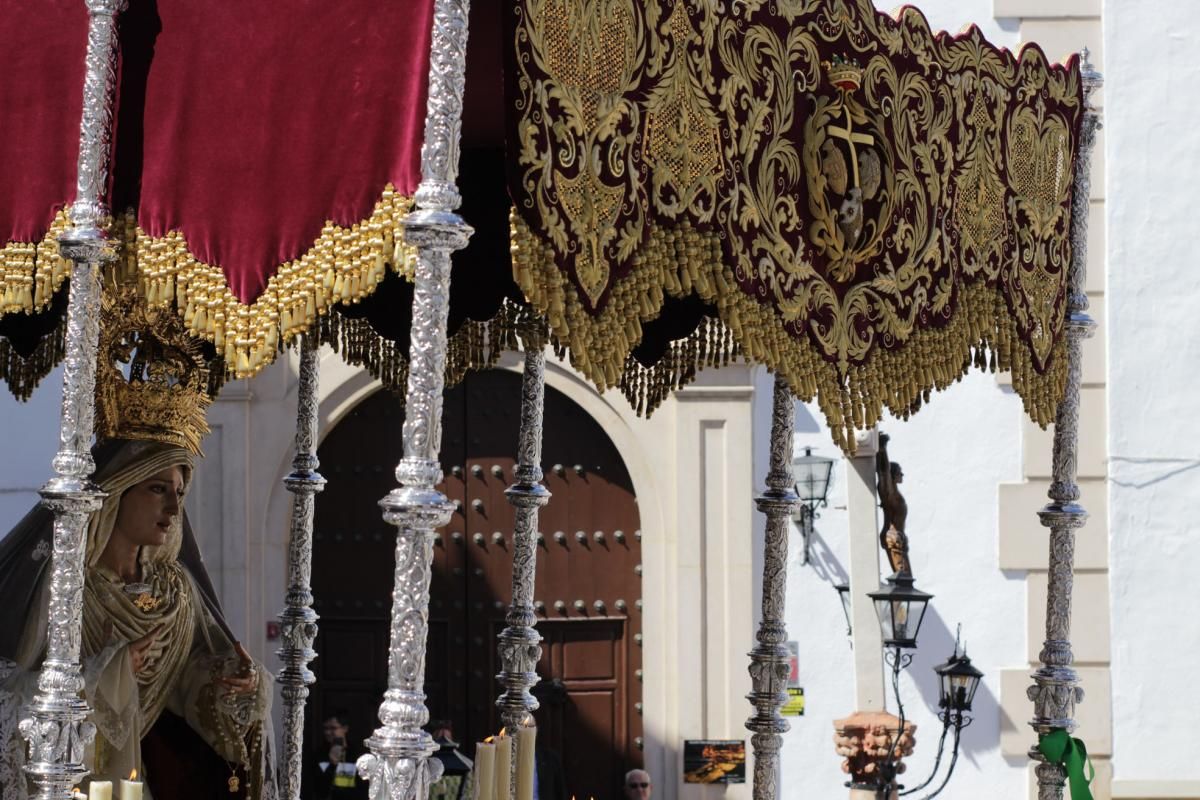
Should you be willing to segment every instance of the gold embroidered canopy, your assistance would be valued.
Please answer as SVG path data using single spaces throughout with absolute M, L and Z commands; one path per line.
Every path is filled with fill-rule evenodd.
M 1050 422 L 1065 383 L 1063 336 L 1074 159 L 1082 112 L 1082 88 L 1077 65 L 1052 66 L 1036 46 L 1014 55 L 988 44 L 976 27 L 959 36 L 933 35 L 920 12 L 906 7 L 897 20 L 876 11 L 868 0 L 742 0 L 726 6 L 687 0 L 519 0 L 507 26 L 512 45 L 507 68 L 510 193 L 514 202 L 513 265 L 518 284 L 571 354 L 572 363 L 602 388 L 619 383 L 629 354 L 669 299 L 694 296 L 711 305 L 744 353 L 783 375 L 799 397 L 818 399 L 837 440 L 846 447 L 851 427 L 871 426 L 886 408 L 907 415 L 933 390 L 955 381 L 973 363 L 1012 371 L 1014 387 L 1037 423 Z
M 463 127 L 463 215 L 478 233 L 458 257 L 451 292 L 451 373 L 490 364 L 531 316 L 523 301 L 548 320 L 552 340 L 597 387 L 619 387 L 639 411 L 649 411 L 702 368 L 742 354 L 782 374 L 799 397 L 818 399 L 838 442 L 879 419 L 884 407 L 905 415 L 972 365 L 1012 371 L 1014 386 L 1035 421 L 1049 423 L 1064 386 L 1063 328 L 1073 177 L 1083 105 L 1078 66 L 1052 66 L 1036 46 L 1012 54 L 989 45 L 974 27 L 958 37 L 932 33 L 920 13 L 908 7 L 897 20 L 875 11 L 869 0 L 744 0 L 719 6 L 706 0 L 513 0 L 474 8 Z M 355 127 L 313 110 L 314 95 L 275 96 L 289 82 L 272 81 L 270 113 L 244 66 L 283 69 L 270 55 L 283 33 L 223 58 L 197 30 L 235 30 L 175 0 L 122 15 L 123 62 L 114 164 L 115 238 L 123 272 L 135 273 L 150 304 L 176 310 L 192 333 L 211 342 L 229 375 L 249 376 L 270 362 L 284 341 L 311 327 L 393 387 L 402 385 L 406 368 L 411 266 L 400 232 L 415 180 L 427 44 L 428 0 L 411 0 L 364 28 L 351 11 L 323 12 L 327 25 L 292 19 L 307 35 L 336 23 L 353 33 L 324 59 L 370 65 L 375 89 L 318 100 L 350 104 Z M 0 210 L 5 239 L 0 275 L 0 375 L 21 395 L 60 358 L 63 263 L 53 248 L 73 174 L 76 122 L 40 99 L 78 93 L 83 19 L 76 5 L 55 3 L 55 20 L 31 11 L 20 19 L 46 36 L 18 37 L 38 59 L 8 54 L 36 74 L 12 87 L 1 109 L 25 134 L 0 141 L 0 162 L 30 177 Z M 229 143 L 228 109 L 235 87 L 246 91 L 238 117 L 256 145 Z M 425 19 L 407 51 L 379 45 L 383 23 L 400 28 Z M 196 53 L 220 60 L 222 81 L 193 84 Z M 276 127 L 284 112 L 324 118 L 303 136 Z M 39 41 L 63 41 L 64 60 Z

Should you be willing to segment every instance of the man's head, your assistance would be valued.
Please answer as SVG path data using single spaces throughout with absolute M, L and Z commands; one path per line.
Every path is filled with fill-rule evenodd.
M 326 743 L 331 745 L 336 742 L 345 743 L 347 735 L 349 731 L 349 717 L 347 712 L 343 711 L 337 711 L 323 721 L 323 732 Z
M 624 784 L 624 795 L 627 800 L 650 800 L 652 787 L 649 774 L 645 771 L 640 769 L 633 769 L 626 774 Z

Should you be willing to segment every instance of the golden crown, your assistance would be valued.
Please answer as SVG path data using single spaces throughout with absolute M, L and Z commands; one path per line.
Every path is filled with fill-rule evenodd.
M 843 58 L 835 55 L 831 62 L 825 62 L 826 70 L 831 83 L 844 90 L 855 90 L 859 88 L 862 81 L 863 69 L 855 61 Z
M 102 296 L 100 341 L 97 355 L 96 406 L 96 428 L 99 439 L 127 439 L 157 441 L 181 447 L 199 456 L 201 439 L 209 432 L 205 412 L 212 399 L 209 390 L 209 370 L 201 344 L 186 331 L 181 320 L 169 309 L 150 309 L 134 287 L 107 285 Z

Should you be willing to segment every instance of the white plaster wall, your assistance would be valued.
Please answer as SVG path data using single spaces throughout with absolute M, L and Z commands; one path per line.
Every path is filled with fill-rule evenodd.
M 975 373 L 942 394 L 906 423 L 886 418 L 879 427 L 891 435 L 890 456 L 902 465 L 906 478 L 901 488 L 911 508 L 908 524 L 916 586 L 935 595 L 923 625 L 914 662 L 901 678 L 906 715 L 918 725 L 917 746 L 906 781 L 911 786 L 923 781 L 932 765 L 940 723 L 936 718 L 937 690 L 933 668 L 952 653 L 955 627 L 960 621 L 971 658 L 986 675 L 975 704 L 975 723 L 964 732 L 962 750 L 949 797 L 1020 797 L 1025 785 L 1024 761 L 1008 761 L 1000 754 L 999 670 L 1025 661 L 1025 591 L 1022 576 L 1005 574 L 998 567 L 998 483 L 1021 478 L 1021 402 L 990 375 Z M 832 743 L 832 721 L 854 712 L 853 662 L 843 615 L 832 584 L 845 581 L 847 569 L 846 461 L 838 459 L 828 508 L 819 513 L 808 567 L 800 566 L 800 536 L 792 537 L 787 620 L 790 638 L 801 641 L 801 679 L 807 698 L 806 716 L 794 719 L 783 749 L 785 798 L 842 796 L 844 779 Z M 818 454 L 838 456 L 816 406 L 800 406 L 797 415 L 797 453 L 807 444 Z M 895 711 L 889 686 L 889 710 Z
M 1200 289 L 1195 251 L 1196 219 L 1190 197 L 1200 178 L 1195 132 L 1200 124 L 1200 66 L 1195 57 L 1200 40 L 1196 3 L 1173 0 L 1108 0 L 1104 3 L 1107 153 L 1108 308 L 1109 495 L 1113 645 L 1114 777 L 1122 781 L 1179 780 L 1200 783 L 1200 766 L 1191 732 L 1200 703 L 1200 685 L 1192 678 L 1200 658 L 1200 620 L 1194 612 L 1195 581 L 1200 569 L 1195 520 L 1200 487 L 1200 437 L 1184 424 L 1196 417 L 1200 380 L 1196 370 L 1200 320 L 1195 308 Z
M 40 500 L 37 491 L 52 475 L 51 461 L 57 451 L 62 379 L 62 371 L 59 367 L 44 379 L 29 401 L 22 403 L 14 399 L 6 386 L 0 385 L 0 498 L 0 539 Z

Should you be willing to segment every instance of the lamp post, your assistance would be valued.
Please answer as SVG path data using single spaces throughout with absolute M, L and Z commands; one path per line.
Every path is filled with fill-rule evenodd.
M 891 798 L 896 775 L 900 772 L 900 760 L 903 754 L 902 740 L 907 736 L 905 714 L 899 687 L 899 673 L 910 664 L 913 656 L 909 651 L 916 648 L 919 630 L 932 595 L 916 589 L 911 573 L 901 572 L 887 578 L 887 588 L 868 594 L 874 603 L 881 627 L 886 663 L 892 668 L 892 685 L 897 704 L 898 722 L 895 735 L 891 737 L 885 758 L 879 762 L 874 785 L 853 787 L 874 789 L 878 797 Z
M 968 726 L 974 719 L 966 714 L 971 710 L 973 699 L 984 674 L 973 666 L 964 648 L 960 654 L 959 638 L 956 638 L 954 654 L 944 663 L 934 668 L 939 678 L 939 717 L 943 726 L 933 767 L 928 778 L 919 785 L 900 793 L 907 796 L 923 789 L 935 780 L 943 757 L 946 739 L 952 728 L 954 733 L 951 758 L 948 769 L 942 781 L 934 791 L 925 796 L 923 800 L 935 797 L 947 786 L 956 765 L 962 729 Z
M 793 458 L 793 472 L 795 484 L 795 491 L 799 499 L 799 504 L 793 518 L 799 527 L 802 535 L 801 565 L 807 565 L 809 557 L 809 544 L 814 521 L 817 516 L 816 509 L 827 505 L 827 495 L 831 481 L 834 459 L 826 457 L 812 455 L 812 447 L 806 447 L 804 456 Z

